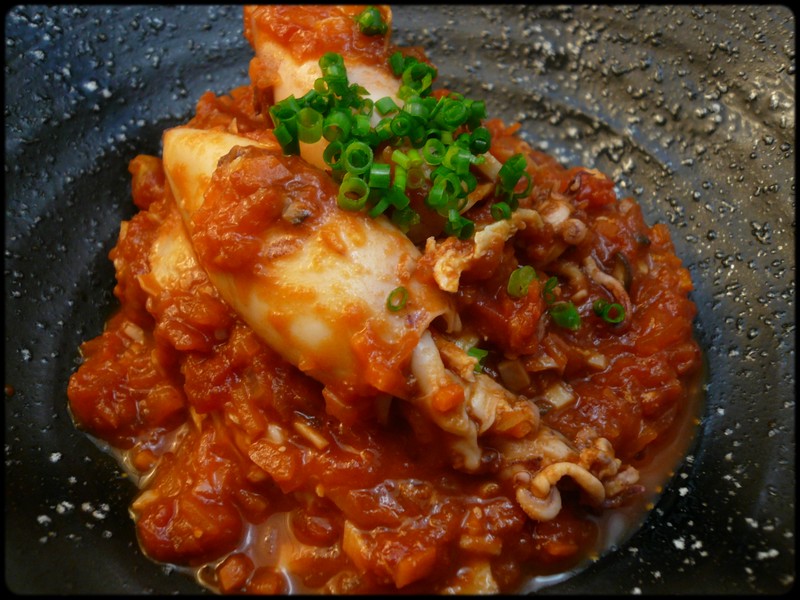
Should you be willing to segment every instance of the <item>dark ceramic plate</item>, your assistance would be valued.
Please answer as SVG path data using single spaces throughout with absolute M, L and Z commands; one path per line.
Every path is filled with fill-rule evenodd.
M 781 593 L 794 585 L 795 565 L 795 20 L 786 7 L 546 7 L 542 6 L 399 6 L 394 13 L 398 41 L 423 45 L 440 68 L 442 84 L 488 100 L 490 113 L 521 122 L 526 139 L 568 164 L 594 166 L 615 179 L 620 195 L 631 195 L 643 205 L 650 223 L 666 222 L 696 284 L 697 335 L 708 359 L 707 401 L 695 445 L 638 534 L 580 574 L 547 590 L 553 593 Z M 10 9 L 5 18 L 5 195 L 5 547 L 7 588 L 22 593 L 199 592 L 193 580 L 147 561 L 139 552 L 127 508 L 135 492 L 113 461 L 73 427 L 66 410 L 65 384 L 76 366 L 78 343 L 98 334 L 113 308 L 113 269 L 106 255 L 116 240 L 120 221 L 133 215 L 126 163 L 138 153 L 158 154 L 161 131 L 188 118 L 198 97 L 207 89 L 220 93 L 245 82 L 251 52 L 243 38 L 239 7 L 172 7 L 26 6 Z

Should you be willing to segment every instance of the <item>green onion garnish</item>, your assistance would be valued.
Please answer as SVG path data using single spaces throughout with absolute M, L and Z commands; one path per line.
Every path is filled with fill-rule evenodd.
M 447 93 L 438 98 L 431 96 L 433 80 L 438 76 L 435 67 L 397 51 L 388 59 L 391 70 L 400 79 L 397 97 L 404 101 L 401 107 L 389 96 L 373 102 L 364 88 L 349 82 L 344 60 L 340 54 L 328 51 L 318 62 L 322 75 L 315 81 L 314 88 L 298 99 L 291 96 L 276 103 L 270 110 L 275 135 L 285 154 L 300 154 L 299 142 L 314 143 L 323 137 L 328 143 L 323 152 L 323 159 L 335 180 L 340 182 L 339 205 L 348 210 L 364 210 L 374 216 L 384 214 L 405 231 L 421 220 L 411 207 L 405 190 L 428 187 L 425 204 L 445 218 L 444 232 L 466 240 L 475 233 L 474 222 L 460 214 L 469 205 L 468 196 L 477 186 L 477 179 L 471 168 L 484 162 L 491 145 L 491 133 L 481 123 L 486 116 L 485 104 L 456 93 Z M 498 177 L 498 191 L 507 196 L 490 207 L 495 220 L 508 218 L 518 205 L 518 199 L 529 192 L 531 185 L 524 156 L 513 155 L 501 168 Z M 381 33 L 385 25 L 377 8 L 370 6 L 357 17 L 360 28 L 369 35 Z M 386 164 L 378 159 L 386 145 L 394 151 Z M 382 201 L 391 190 L 391 198 Z
M 387 298 L 386 306 L 390 311 L 395 312 L 402 310 L 406 306 L 408 298 L 408 291 L 404 286 L 399 286 L 391 291 Z
M 373 156 L 373 152 L 369 145 L 363 142 L 357 141 L 353 141 L 345 147 L 342 157 L 343 166 L 347 172 L 355 175 L 359 175 L 368 171 L 372 164 Z
M 485 359 L 489 354 L 488 350 L 482 349 L 476 346 L 471 348 L 467 351 L 467 355 L 478 359 L 474 368 L 474 372 L 478 373 L 483 371 L 483 367 Z
M 555 288 L 558 284 L 558 280 L 554 275 L 546 281 L 542 292 L 543 298 L 548 306 L 549 305 L 553 304 L 556 300 Z
M 363 34 L 371 36 L 376 35 L 383 35 L 387 33 L 388 27 L 377 8 L 373 6 L 369 6 L 356 17 L 356 19 L 360 30 Z
M 341 183 L 337 199 L 338 205 L 345 210 L 354 211 L 359 210 L 365 206 L 368 198 L 370 189 L 366 182 L 358 176 L 347 174 Z
M 448 216 L 448 220 L 445 224 L 444 231 L 449 235 L 451 235 L 463 240 L 472 237 L 474 230 L 474 222 L 460 215 L 456 209 L 450 209 Z
M 323 128 L 323 117 L 318 111 L 310 107 L 306 107 L 297 112 L 297 119 L 298 137 L 301 142 L 312 144 L 320 140 L 322 136 Z
M 580 316 L 577 309 L 571 301 L 566 302 L 558 302 L 551 305 L 548 311 L 554 322 L 561 327 L 571 330 L 577 330 L 581 324 Z
M 610 303 L 603 299 L 598 299 L 593 304 L 593 310 L 595 314 L 599 316 L 608 323 L 615 324 L 622 322 L 625 318 L 625 311 L 623 306 L 618 303 Z
M 445 144 L 441 140 L 434 138 L 429 138 L 422 149 L 422 155 L 426 163 L 430 165 L 440 165 L 444 159 L 446 152 Z
M 507 293 L 514 298 L 522 298 L 528 294 L 530 284 L 537 276 L 534 268 L 528 265 L 516 268 L 510 275 L 507 285 Z
M 344 142 L 349 137 L 353 122 L 351 116 L 343 110 L 332 110 L 324 119 L 323 124 L 323 136 L 327 141 L 332 142 L 339 140 Z
M 370 167 L 369 180 L 370 189 L 386 189 L 390 186 L 391 176 L 391 170 L 390 165 L 383 163 L 375 163 L 373 162 Z
M 482 126 L 478 126 L 472 133 L 470 137 L 470 150 L 473 154 L 478 155 L 483 154 L 489 150 L 491 143 L 491 134 L 489 130 Z
M 502 186 L 505 190 L 510 191 L 514 189 L 522 175 L 526 166 L 526 160 L 522 154 L 515 154 L 507 160 L 500 170 L 498 175 Z
M 495 221 L 499 221 L 503 219 L 510 219 L 511 215 L 511 211 L 510 206 L 505 202 L 501 201 L 493 204 L 490 208 L 490 212 Z
M 392 98 L 387 96 L 382 98 L 375 102 L 374 107 L 378 110 L 379 114 L 383 116 L 391 112 L 396 112 L 400 110 Z

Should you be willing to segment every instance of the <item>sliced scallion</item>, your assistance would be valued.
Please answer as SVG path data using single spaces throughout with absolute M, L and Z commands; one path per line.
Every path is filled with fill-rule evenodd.
M 542 294 L 546 304 L 549 305 L 553 304 L 556 300 L 555 288 L 558 284 L 558 280 L 554 275 L 545 282 Z
M 511 215 L 511 211 L 510 206 L 505 202 L 501 201 L 493 204 L 490 209 L 490 213 L 495 221 L 499 221 L 505 219 L 510 219 Z
M 384 20 L 379 10 L 373 6 L 369 6 L 356 17 L 360 32 L 369 36 L 386 34 L 388 30 L 388 26 Z
M 407 304 L 409 294 L 407 289 L 403 286 L 399 286 L 390 292 L 387 298 L 386 305 L 389 310 L 393 312 L 397 312 L 403 309 Z
M 482 349 L 476 346 L 471 348 L 467 351 L 467 355 L 477 359 L 477 361 L 474 367 L 474 372 L 478 373 L 483 371 L 484 366 L 484 362 L 489 353 L 488 350 Z
M 592 308 L 594 313 L 602 318 L 606 322 L 612 324 L 617 324 L 621 322 L 625 319 L 625 309 L 620 303 L 610 303 L 602 298 L 594 301 Z
M 577 309 L 571 301 L 563 302 L 564 301 L 552 304 L 548 310 L 548 312 L 555 323 L 560 327 L 571 330 L 576 330 L 580 328 L 581 322 L 580 316 Z
M 358 175 L 365 173 L 370 169 L 373 159 L 373 152 L 369 145 L 360 141 L 354 141 L 345 147 L 342 157 L 343 166 L 348 173 Z
M 530 284 L 537 276 L 534 268 L 529 265 L 525 265 L 519 267 L 512 272 L 507 283 L 507 293 L 514 298 L 522 298 L 528 294 Z
M 297 112 L 297 118 L 298 137 L 300 142 L 312 144 L 320 140 L 322 136 L 323 126 L 323 116 L 317 111 L 310 107 L 306 107 Z
M 359 177 L 347 174 L 343 179 L 339 189 L 337 200 L 339 206 L 344 209 L 350 211 L 356 211 L 360 210 L 365 206 L 370 193 L 370 189 L 366 182 Z
M 429 187 L 424 202 L 445 218 L 444 232 L 465 239 L 475 233 L 475 222 L 461 214 L 468 207 L 468 195 L 476 189 L 478 180 L 471 167 L 484 163 L 491 144 L 491 132 L 480 123 L 487 116 L 485 103 L 451 92 L 432 96 L 432 83 L 438 73 L 432 65 L 397 51 L 389 57 L 389 67 L 399 79 L 397 97 L 403 101 L 401 106 L 389 95 L 373 102 L 365 88 L 349 81 L 343 57 L 336 52 L 326 52 L 318 62 L 321 72 L 312 89 L 298 99 L 291 96 L 276 103 L 270 110 L 276 138 L 286 154 L 299 154 L 299 142 L 313 143 L 323 137 L 328 143 L 323 151 L 323 159 L 340 185 L 340 203 L 350 210 L 359 210 L 370 204 L 369 214 L 386 214 L 405 231 L 421 218 L 409 205 L 405 190 Z M 490 208 L 494 219 L 506 219 L 518 207 L 520 199 L 532 186 L 524 155 L 516 154 L 500 166 L 497 185 L 500 196 Z M 363 31 L 380 32 L 382 20 L 380 10 L 369 6 L 356 18 Z M 386 203 L 383 195 L 391 195 Z M 377 125 L 371 125 L 377 115 Z

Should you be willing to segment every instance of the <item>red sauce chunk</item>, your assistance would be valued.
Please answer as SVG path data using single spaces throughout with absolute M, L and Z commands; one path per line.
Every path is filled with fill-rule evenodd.
M 563 166 L 516 137 L 518 126 L 487 119 L 493 159 L 500 163 L 522 154 L 532 187 L 515 208 L 523 224 L 481 243 L 444 234 L 442 218 L 432 210 L 407 232 L 419 251 L 397 267 L 397 279 L 429 285 L 458 317 L 461 335 L 455 338 L 442 318 L 427 326 L 451 378 L 429 397 L 421 393 L 420 371 L 411 371 L 422 335 L 414 323 L 416 296 L 397 310 L 382 308 L 390 318 L 406 318 L 409 333 L 392 348 L 380 341 L 380 325 L 343 305 L 341 318 L 365 326 L 350 343 L 359 359 L 358 375 L 371 386 L 369 395 L 311 377 L 258 335 L 211 282 L 209 266 L 248 283 L 238 289 L 257 289 L 266 263 L 295 250 L 299 232 L 311 232 L 336 206 L 339 181 L 299 157 L 238 146 L 221 159 L 203 207 L 191 216 L 192 234 L 178 209 L 159 157 L 140 155 L 131 160 L 132 197 L 140 212 L 123 224 L 112 252 L 119 308 L 100 335 L 81 346 L 82 363 L 68 383 L 69 406 L 77 426 L 112 447 L 140 486 L 131 508 L 141 549 L 153 560 L 183 567 L 205 586 L 220 593 L 458 593 L 530 591 L 539 577 L 568 571 L 599 555 L 610 543 L 603 518 L 610 511 L 630 511 L 633 527 L 656 492 L 649 475 L 639 480 L 630 474 L 655 472 L 662 484 L 690 435 L 702 360 L 693 332 L 692 283 L 663 224 L 649 225 L 633 199 L 617 199 L 612 181 L 593 169 Z M 385 36 L 364 36 L 354 19 L 365 7 L 285 7 L 245 9 L 245 37 L 275 43 L 300 61 L 332 50 L 383 66 L 394 50 Z M 208 92 L 199 99 L 190 128 L 224 131 L 275 145 L 268 111 L 276 66 L 261 58 L 250 64 L 251 83 L 220 97 Z M 446 427 L 475 393 L 471 380 L 501 388 L 510 400 L 476 436 L 481 450 L 479 467 L 468 468 L 453 458 L 459 435 Z M 501 230 L 489 208 L 505 196 L 491 179 L 476 170 L 481 197 L 464 212 L 481 231 Z M 530 490 L 534 503 L 558 492 L 560 511 L 534 519 L 519 490 Z M 508 281 L 523 266 L 535 272 L 522 292 L 513 292 Z M 558 321 L 557 309 L 572 305 L 581 325 L 573 328 Z M 460 265 L 454 289 L 445 293 L 436 286 L 454 265 Z M 584 472 L 596 477 L 604 500 L 593 503 Z M 600 475 L 605 459 L 614 464 L 613 477 Z M 462 358 L 474 346 L 481 350 L 480 361 Z M 414 191 L 411 205 L 423 206 L 422 192 Z M 543 478 L 560 470 L 538 496 Z M 625 313 L 606 313 L 601 308 L 614 304 Z M 466 416 L 480 423 L 474 406 Z M 425 59 L 419 48 L 405 53 Z

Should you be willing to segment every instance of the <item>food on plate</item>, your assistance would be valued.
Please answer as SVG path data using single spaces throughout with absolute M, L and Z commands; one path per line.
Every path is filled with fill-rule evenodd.
M 112 449 L 141 489 L 130 506 L 141 548 L 151 559 L 190 569 L 201 584 L 221 593 L 463 593 L 525 591 L 540 577 L 569 571 L 610 545 L 606 516 L 640 510 L 667 476 L 669 446 L 690 431 L 702 355 L 692 335 L 692 284 L 663 225 L 648 226 L 633 199 L 617 199 L 612 180 L 591 168 L 562 166 L 515 136 L 519 127 L 488 116 L 484 102 L 435 86 L 437 71 L 420 48 L 399 48 L 391 43 L 391 10 L 385 6 L 245 6 L 244 34 L 254 50 L 247 83 L 220 97 L 206 92 L 189 122 L 164 132 L 162 157 L 139 155 L 129 163 L 137 215 L 122 224 L 112 258 L 120 306 L 100 336 L 81 345 L 82 363 L 69 382 L 68 397 L 75 424 Z M 656 470 L 656 484 L 641 475 Z

